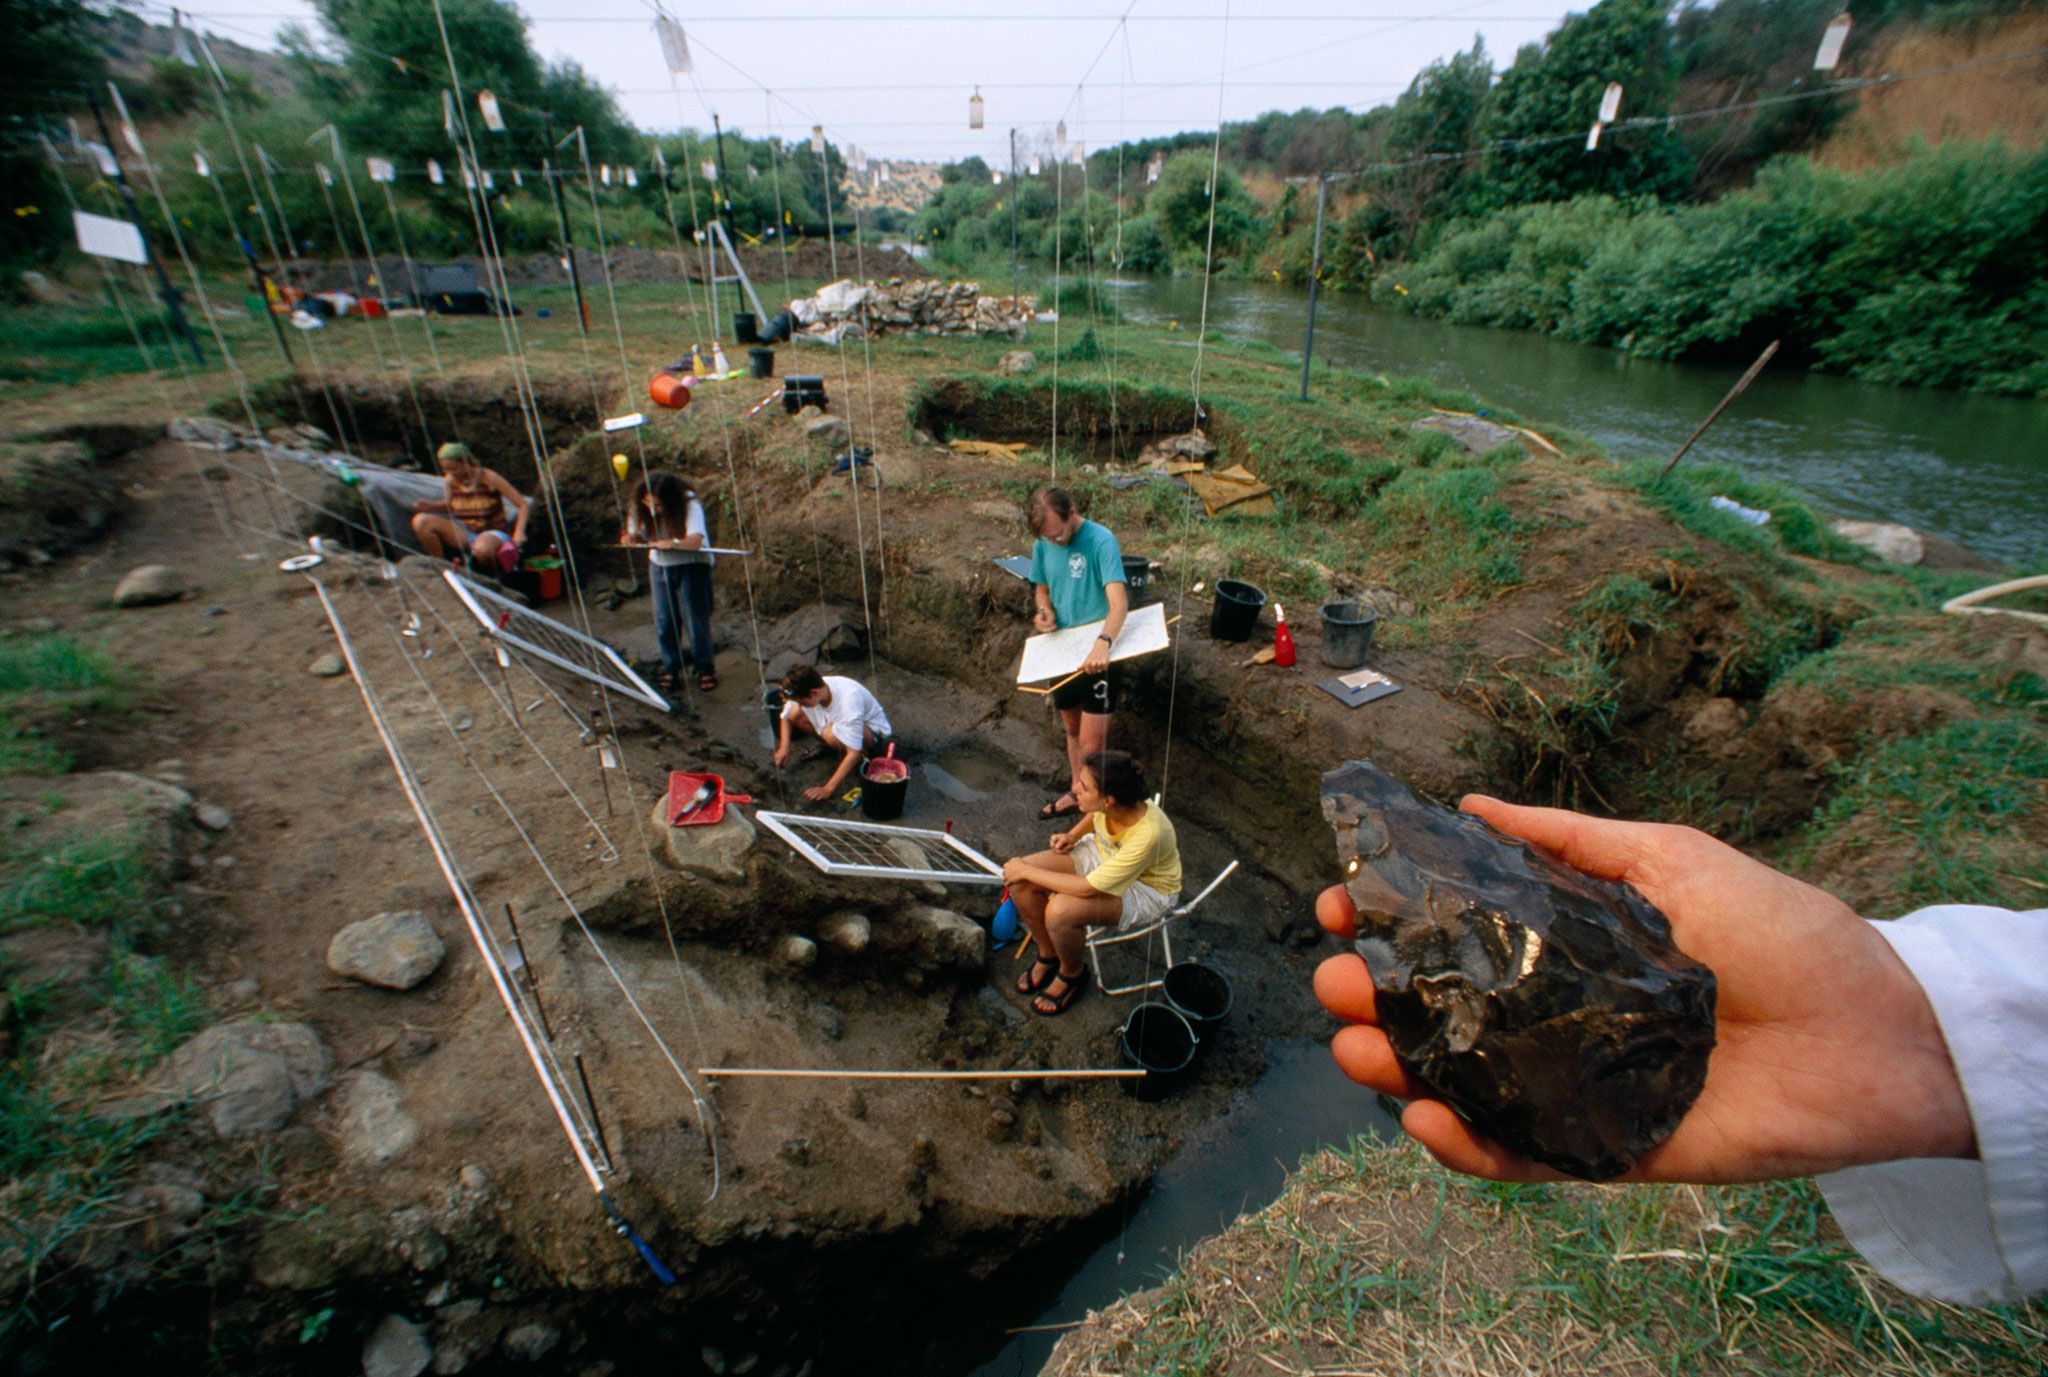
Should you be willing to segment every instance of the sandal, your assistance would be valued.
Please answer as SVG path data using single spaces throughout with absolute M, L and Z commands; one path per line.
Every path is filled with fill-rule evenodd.
M 678 676 L 674 671 L 662 670 L 654 676 L 654 686 L 659 692 L 666 693 L 674 692 L 678 685 Z
M 716 690 L 719 686 L 718 676 L 713 672 L 705 671 L 698 676 L 697 686 L 700 691 L 707 692 Z
M 1059 964 L 1057 960 L 1040 957 L 1035 959 L 1032 965 L 1016 982 L 1017 992 L 1021 995 L 1036 994 L 1059 973 Z
M 1039 816 L 1042 821 L 1051 821 L 1061 817 L 1076 815 L 1081 812 L 1078 802 L 1071 793 L 1066 793 L 1040 809 Z
M 1055 995 L 1050 989 L 1051 980 L 1038 993 L 1031 1005 L 1034 1012 L 1042 1016 L 1053 1017 L 1065 1012 L 1088 984 L 1089 970 L 1085 966 L 1077 975 L 1069 976 L 1063 971 L 1059 971 L 1056 978 L 1065 983 L 1065 989 Z
M 799 754 L 798 759 L 800 763 L 811 763 L 824 759 L 828 754 L 828 748 L 821 744 L 809 747 Z

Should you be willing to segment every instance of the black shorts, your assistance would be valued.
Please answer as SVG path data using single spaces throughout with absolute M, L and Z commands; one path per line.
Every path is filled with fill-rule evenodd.
M 1086 713 L 1108 715 L 1114 711 L 1116 694 L 1111 670 L 1098 675 L 1083 675 L 1054 690 L 1051 698 L 1055 707 L 1061 710 L 1079 710 Z

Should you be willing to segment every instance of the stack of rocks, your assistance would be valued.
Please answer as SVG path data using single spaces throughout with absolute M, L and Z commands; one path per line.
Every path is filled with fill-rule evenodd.
M 896 332 L 957 336 L 1004 334 L 1021 339 L 1035 308 L 1030 298 L 1012 299 L 982 294 L 980 283 L 892 278 L 884 282 L 843 280 L 821 289 L 816 295 L 793 302 L 790 309 L 802 326 L 801 335 L 827 341 Z

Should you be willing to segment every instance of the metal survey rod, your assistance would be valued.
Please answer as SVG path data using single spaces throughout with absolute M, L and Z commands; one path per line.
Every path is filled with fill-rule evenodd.
M 561 145 L 552 138 L 552 113 L 543 112 L 544 138 L 550 151 L 543 156 L 542 175 L 550 189 L 558 220 L 559 232 L 576 302 L 580 331 L 587 337 L 589 330 L 588 313 L 581 284 L 570 226 L 557 174 L 552 170 L 551 153 Z
M 1781 341 L 1773 340 L 1712 411 L 1692 433 L 1660 473 L 1659 480 L 1667 476 L 1703 433 L 1711 426 L 1736 398 L 1744 392 L 1779 349 Z
M 1012 295 L 1012 310 L 1016 311 L 1018 304 L 1018 231 L 1017 204 L 1018 196 L 1016 152 L 1016 131 L 1013 127 L 1009 132 L 1009 146 L 1010 158 L 1009 175 L 1011 190 L 1009 195 L 1010 207 L 1010 220 Z
M 731 234 L 737 234 L 738 230 L 730 196 L 720 116 L 713 111 L 715 156 L 719 177 L 719 187 L 715 205 L 722 205 L 724 213 L 721 217 L 728 229 L 727 248 L 733 259 L 735 272 L 734 288 L 736 313 L 747 306 L 739 278 L 741 274 L 736 246 L 732 243 Z
M 1309 384 L 1319 287 L 1321 242 L 1323 233 L 1329 176 L 1325 174 L 1317 179 L 1318 195 L 1313 243 L 1306 330 L 1303 352 L 1300 400 L 1306 402 L 1309 398 Z
M 143 239 L 146 255 L 157 282 L 160 295 L 171 321 L 186 342 L 201 368 L 206 364 L 201 347 L 183 312 L 180 294 L 169 278 L 149 241 L 140 210 L 128 181 L 96 92 L 89 85 L 85 90 L 88 105 L 113 165 L 116 186 L 132 217 L 139 236 Z

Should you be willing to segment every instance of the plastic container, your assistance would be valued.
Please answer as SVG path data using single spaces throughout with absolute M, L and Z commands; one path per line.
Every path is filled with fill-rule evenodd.
M 1174 965 L 1164 974 L 1161 994 L 1166 1003 L 1188 1020 L 1200 1043 L 1206 1045 L 1220 1029 L 1232 1006 L 1233 994 L 1229 981 L 1215 968 L 1192 962 Z
M 1187 1018 L 1167 1004 L 1148 1001 L 1135 1006 L 1121 1027 L 1118 1040 L 1119 1063 L 1148 1072 L 1142 1077 L 1123 1080 L 1126 1091 L 1140 1100 L 1155 1101 L 1165 1098 L 1186 1079 L 1196 1054 L 1198 1039 Z
M 1147 556 L 1124 555 L 1122 559 L 1129 606 L 1134 608 L 1144 601 L 1147 595 L 1151 562 Z
M 752 312 L 735 312 L 732 317 L 735 342 L 746 345 L 752 345 L 760 342 L 757 317 Z
M 1332 668 L 1351 669 L 1364 665 L 1371 647 L 1377 616 L 1371 605 L 1345 601 L 1324 604 L 1321 608 L 1322 643 L 1321 657 L 1324 664 Z
M 907 764 L 895 758 L 893 743 L 887 756 L 870 759 L 863 769 L 859 805 L 863 815 L 873 821 L 889 821 L 899 818 L 903 811 L 907 793 L 909 772 Z
M 793 415 L 805 405 L 815 405 L 823 409 L 827 407 L 825 381 L 823 375 L 788 375 L 783 378 L 783 404 L 785 412 Z
M 1216 583 L 1210 627 L 1212 637 L 1218 640 L 1240 642 L 1248 640 L 1256 627 L 1266 598 L 1265 592 L 1254 585 L 1237 580 L 1223 579 Z
M 708 826 L 720 822 L 728 805 L 750 804 L 754 801 L 750 795 L 727 793 L 723 778 L 717 774 L 671 771 L 670 782 L 665 804 L 665 816 L 669 826 Z M 698 793 L 706 788 L 710 792 L 702 802 L 696 802 Z
M 527 567 L 537 576 L 539 600 L 545 602 L 557 600 L 564 596 L 565 586 L 562 561 L 559 557 L 543 556 L 527 561 Z
M 679 376 L 669 373 L 655 375 L 649 386 L 649 397 L 658 405 L 672 409 L 681 409 L 688 406 L 692 398 L 692 388 Z
M 748 370 L 750 378 L 765 379 L 774 377 L 775 350 L 767 348 L 750 348 L 748 352 Z
M 1296 663 L 1297 655 L 1295 644 L 1284 614 L 1284 606 L 1275 602 L 1276 622 L 1273 663 L 1280 667 L 1291 667 Z

